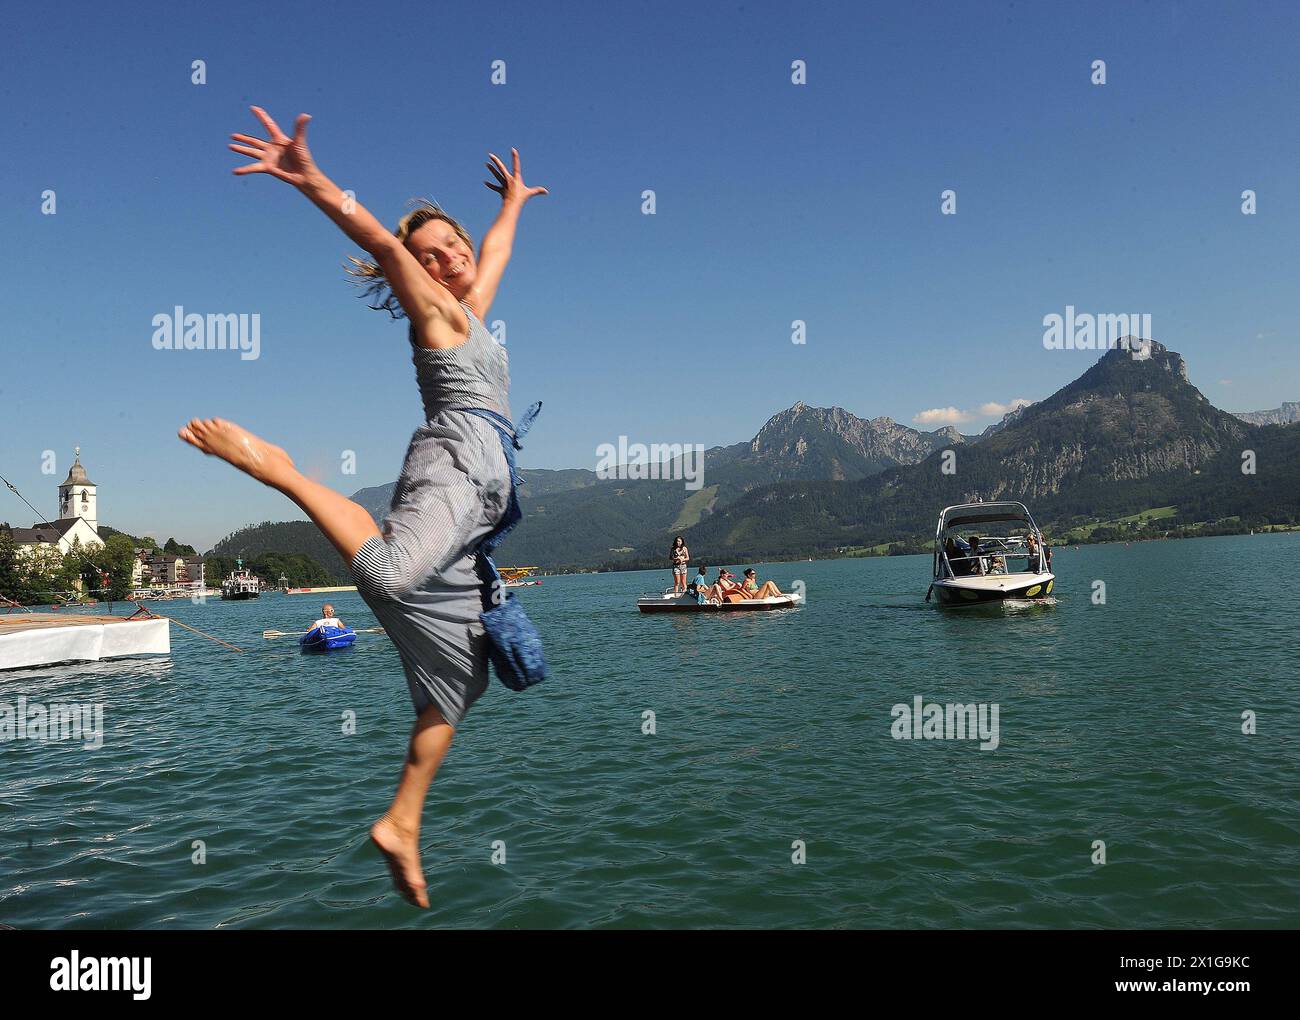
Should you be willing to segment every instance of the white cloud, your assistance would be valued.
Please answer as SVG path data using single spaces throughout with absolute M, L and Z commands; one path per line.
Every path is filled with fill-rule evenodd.
M 1224 386 L 1232 386 L 1232 380 L 1224 378 L 1218 380 L 1219 385 Z
M 952 406 L 924 410 L 915 415 L 912 420 L 915 424 L 927 426 L 955 425 L 983 418 L 1000 418 L 1009 412 L 1030 405 L 1033 401 L 1023 398 L 1016 398 L 1005 404 L 994 401 L 985 402 L 974 410 L 962 410 Z
M 1031 405 L 1033 401 L 1023 398 L 1015 398 L 1006 404 L 991 401 L 980 405 L 979 412 L 981 416 L 1000 418 L 1009 412 Z
M 925 425 L 953 425 L 970 420 L 970 415 L 966 412 L 961 411 L 954 407 L 949 406 L 945 408 L 935 408 L 924 410 L 913 417 L 914 423 Z

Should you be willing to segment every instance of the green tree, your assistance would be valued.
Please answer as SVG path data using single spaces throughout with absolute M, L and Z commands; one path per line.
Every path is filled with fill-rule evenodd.
M 336 583 L 336 578 L 313 557 L 300 553 L 267 552 L 243 557 L 243 565 L 269 586 L 276 587 L 282 574 L 290 586 L 299 587 L 327 586 Z M 223 579 L 236 569 L 236 557 L 221 555 L 207 555 L 205 559 L 205 567 L 208 584 L 218 587 Z
M 28 603 L 47 603 L 56 591 L 61 592 L 67 588 L 62 583 L 64 566 L 62 553 L 54 546 L 31 547 L 21 558 L 19 566 L 23 582 L 25 598 L 21 600 Z
M 223 581 L 236 567 L 235 557 L 207 555 L 205 559 L 205 574 L 208 586 L 213 588 L 220 587 Z
M 134 544 L 130 536 L 114 535 L 109 538 L 103 550 L 99 553 L 97 560 L 100 566 L 108 575 L 107 585 L 100 585 L 105 588 L 102 595 L 111 600 L 124 600 L 128 595 L 132 587 L 132 576 L 135 559 Z
M 29 595 L 23 573 L 21 562 L 21 554 L 9 528 L 0 529 L 0 595 L 17 602 L 27 602 Z
M 59 569 L 56 574 L 54 584 L 60 592 L 79 592 L 86 593 L 98 587 L 98 579 L 91 567 L 91 557 L 81 544 L 80 539 L 74 537 L 68 553 L 63 555 Z M 85 574 L 90 574 L 90 584 L 85 583 Z

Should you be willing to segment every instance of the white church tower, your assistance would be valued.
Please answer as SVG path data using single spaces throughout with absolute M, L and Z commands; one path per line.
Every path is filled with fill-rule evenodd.
M 97 532 L 97 487 L 89 478 L 79 459 L 80 447 L 75 447 L 76 457 L 65 481 L 59 487 L 59 515 L 61 519 L 83 518 L 93 531 Z

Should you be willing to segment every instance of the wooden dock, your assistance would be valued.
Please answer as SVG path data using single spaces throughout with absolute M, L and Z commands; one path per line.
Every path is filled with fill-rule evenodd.
M 163 618 L 129 620 L 125 617 L 106 615 L 82 615 L 49 612 L 45 613 L 13 613 L 0 616 L 0 670 L 49 665 L 65 662 L 90 661 L 146 654 L 166 654 L 170 652 L 169 621 Z

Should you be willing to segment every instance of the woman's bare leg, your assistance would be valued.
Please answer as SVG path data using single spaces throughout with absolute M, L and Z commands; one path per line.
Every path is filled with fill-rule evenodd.
M 418 836 L 422 812 L 428 789 L 452 742 L 454 730 L 435 706 L 430 705 L 421 712 L 412 731 L 406 760 L 396 794 L 390 808 L 371 828 L 371 839 L 387 859 L 397 891 L 413 904 L 425 908 L 429 906 L 427 887 L 420 864 Z
M 259 481 L 285 494 L 306 512 L 349 564 L 364 541 L 381 533 L 366 510 L 340 494 L 301 475 L 285 451 L 224 419 L 193 420 L 179 430 L 180 438 L 210 455 L 219 457 Z M 398 790 L 388 811 L 371 828 L 371 839 L 388 860 L 396 889 L 411 903 L 428 908 L 429 902 L 419 860 L 418 839 L 420 819 L 427 790 L 452 741 L 454 729 L 434 706 L 428 706 L 417 718 Z
M 235 424 L 222 419 L 193 419 L 179 430 L 180 438 L 206 453 L 224 460 L 243 472 L 286 495 L 303 509 L 349 564 L 357 551 L 366 540 L 381 533 L 367 510 L 332 489 L 310 480 L 298 472 L 287 453 Z

